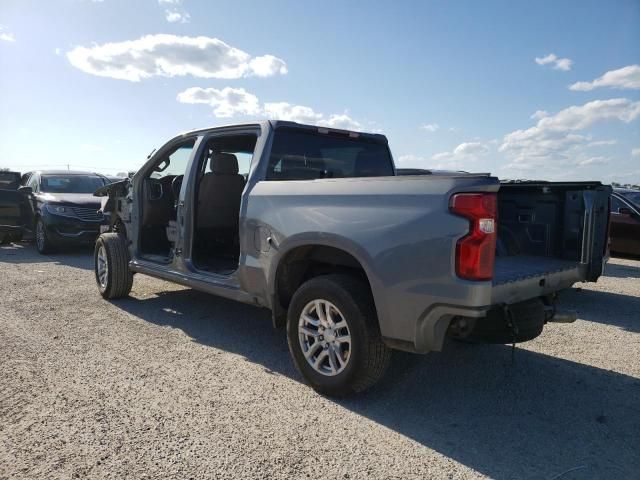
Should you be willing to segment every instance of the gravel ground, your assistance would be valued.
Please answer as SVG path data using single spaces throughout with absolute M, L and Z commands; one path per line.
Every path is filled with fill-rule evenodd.
M 397 353 L 388 376 L 375 388 L 362 396 L 338 401 L 323 397 L 308 389 L 290 363 L 284 332 L 271 329 L 269 312 L 138 275 L 130 298 L 112 302 L 103 301 L 95 288 L 90 252 L 41 256 L 29 245 L 0 247 L 0 478 L 138 478 L 397 478 L 638 478 L 640 459 L 640 261 L 612 259 L 601 281 L 565 292 L 560 304 L 578 310 L 580 319 L 573 325 L 549 325 L 541 337 L 518 348 L 512 365 L 510 347 L 448 343 L 444 352 L 421 356 Z

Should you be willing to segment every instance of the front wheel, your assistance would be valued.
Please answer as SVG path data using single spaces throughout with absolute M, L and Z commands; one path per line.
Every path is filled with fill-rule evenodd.
M 95 278 L 101 295 L 107 299 L 114 299 L 127 296 L 131 291 L 133 280 L 133 275 L 129 268 L 129 257 L 125 236 L 115 233 L 104 233 L 97 239 L 94 254 Z
M 357 278 L 347 275 L 327 275 L 314 278 L 304 283 L 295 293 L 288 308 L 287 331 L 289 348 L 296 367 L 315 390 L 326 395 L 342 396 L 363 391 L 375 384 L 384 374 L 390 361 L 391 351 L 382 341 L 372 298 L 367 285 Z
M 42 218 L 38 218 L 36 222 L 36 235 L 35 233 L 36 247 L 40 254 L 47 254 L 53 252 L 53 246 L 49 238 L 46 227 Z

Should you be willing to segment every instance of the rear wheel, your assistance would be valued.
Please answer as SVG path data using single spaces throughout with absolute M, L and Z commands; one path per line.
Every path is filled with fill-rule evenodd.
M 297 368 L 314 389 L 323 394 L 342 396 L 365 390 L 377 382 L 384 374 L 390 361 L 391 351 L 382 341 L 372 298 L 367 285 L 358 279 L 348 275 L 327 275 L 314 278 L 304 283 L 294 294 L 288 310 L 287 333 L 290 352 Z
M 42 218 L 38 218 L 36 222 L 36 232 L 35 237 L 36 243 L 36 247 L 39 253 L 43 254 L 47 254 L 53 252 L 53 247 L 50 240 L 44 223 Z
M 99 291 L 104 298 L 109 299 L 114 299 L 127 296 L 131 291 L 133 280 L 133 275 L 129 268 L 129 256 L 125 237 L 116 233 L 104 233 L 97 239 L 94 254 L 95 276 Z

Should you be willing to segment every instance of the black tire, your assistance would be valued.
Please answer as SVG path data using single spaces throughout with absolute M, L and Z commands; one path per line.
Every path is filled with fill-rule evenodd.
M 287 331 L 289 349 L 296 367 L 314 390 L 326 395 L 343 396 L 363 391 L 375 384 L 384 374 L 390 362 L 391 350 L 382 341 L 372 296 L 366 283 L 353 276 L 336 274 L 316 277 L 302 284 L 295 293 L 288 308 Z M 349 358 L 342 371 L 333 376 L 327 376 L 315 370 L 306 360 L 298 333 L 298 322 L 303 311 L 307 305 L 317 299 L 327 300 L 337 307 L 347 325 L 351 340 Z
M 97 285 L 101 295 L 106 299 L 113 299 L 125 297 L 130 293 L 133 281 L 133 275 L 129 268 L 129 255 L 125 236 L 115 233 L 103 233 L 97 239 L 94 252 L 94 271 Z M 106 263 L 107 268 L 106 271 L 102 276 L 104 281 L 101 280 L 102 270 L 99 274 L 99 264 L 103 259 Z
M 44 254 L 48 254 L 53 252 L 54 248 L 49 238 L 45 224 L 41 217 L 38 217 L 36 221 L 35 239 L 36 247 L 39 253 Z

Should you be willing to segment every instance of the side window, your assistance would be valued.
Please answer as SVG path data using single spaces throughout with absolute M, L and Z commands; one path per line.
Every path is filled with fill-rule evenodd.
M 241 134 L 243 135 L 216 136 L 209 139 L 204 152 L 205 158 L 201 160 L 201 167 L 200 171 L 204 174 L 211 173 L 230 174 L 237 173 L 247 178 L 250 169 L 254 151 L 257 140 L 257 136 L 249 134 Z
M 189 140 L 175 148 L 174 150 L 163 158 L 152 173 L 151 177 L 156 179 L 171 176 L 175 176 L 184 175 L 187 167 L 188 162 L 195 144 L 195 138 Z
M 37 192 L 39 191 L 39 187 L 38 176 L 33 174 L 29 180 L 28 186 L 29 186 L 32 188 L 33 192 Z

